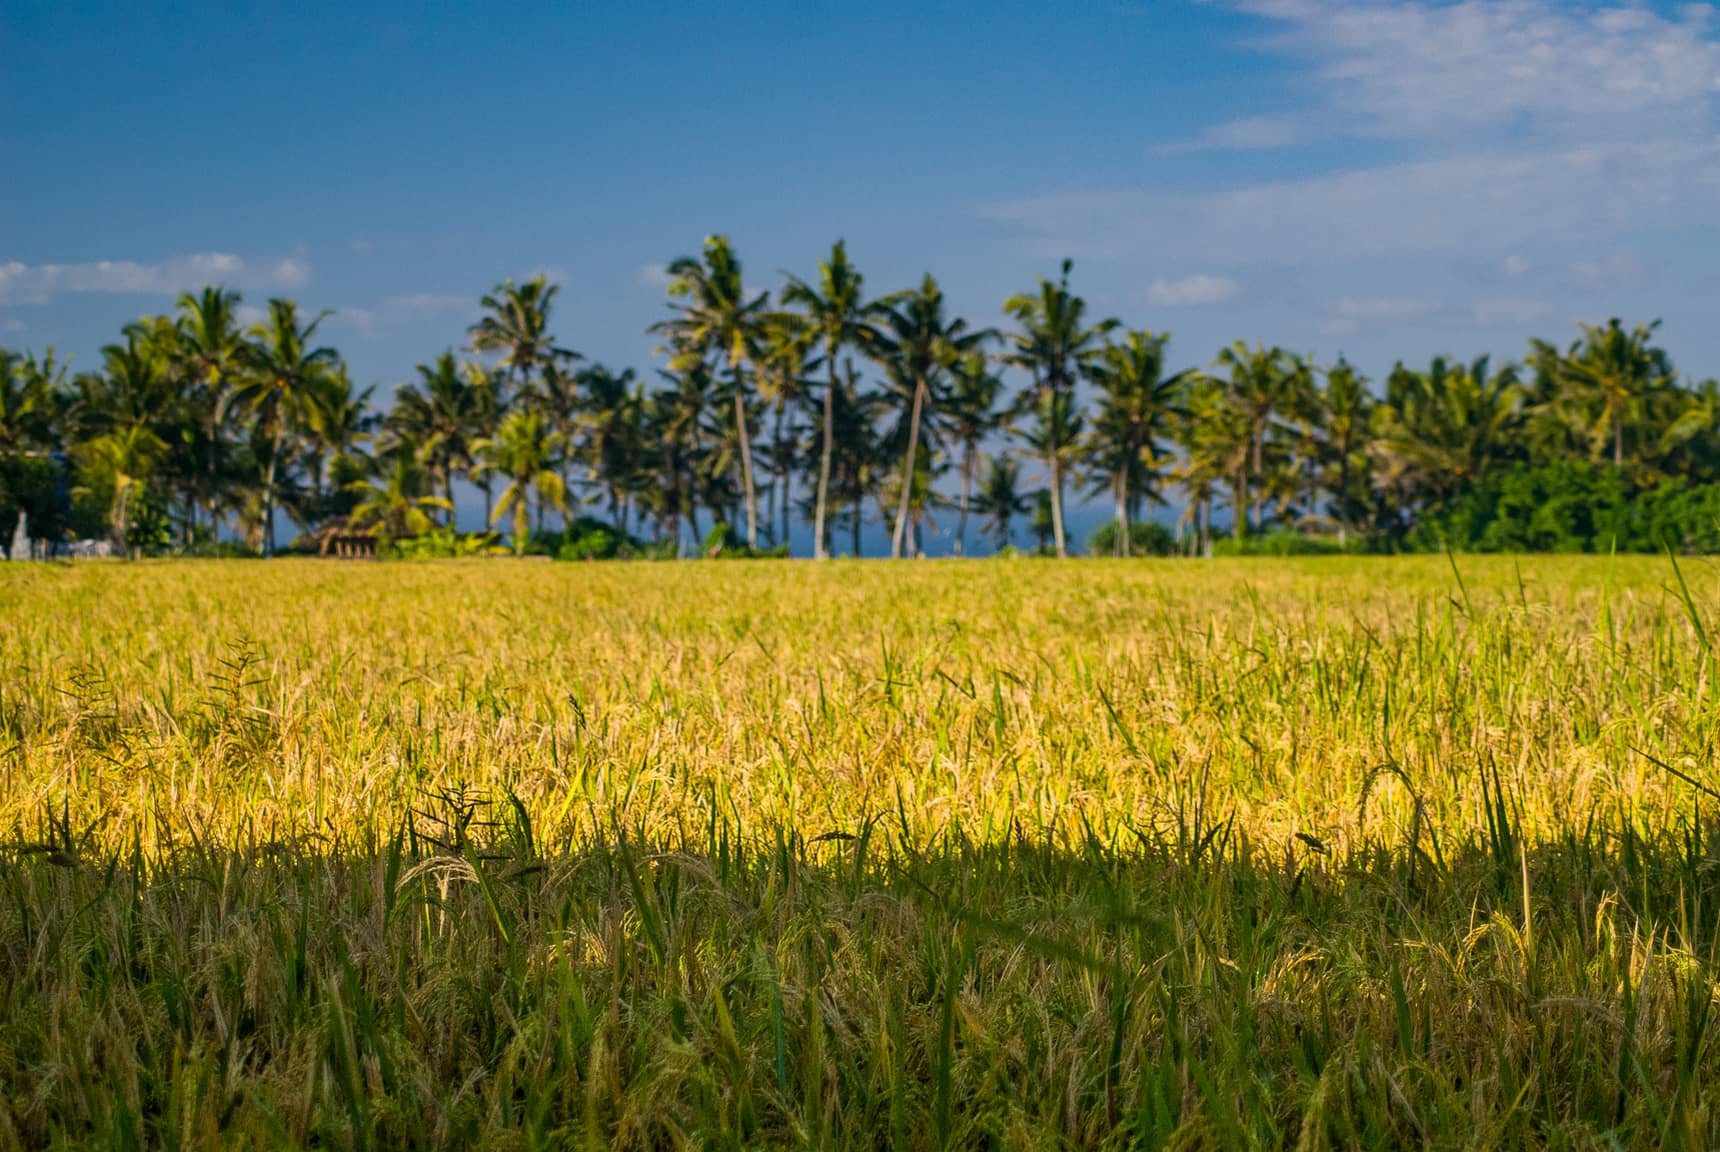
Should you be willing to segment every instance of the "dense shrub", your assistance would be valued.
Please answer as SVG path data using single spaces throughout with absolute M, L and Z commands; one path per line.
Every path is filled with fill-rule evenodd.
M 1170 556 L 1178 550 L 1175 535 L 1169 527 L 1155 520 L 1144 520 L 1130 523 L 1130 553 L 1134 556 Z M 1106 522 L 1090 535 L 1087 544 L 1087 553 L 1092 556 L 1111 556 L 1115 554 L 1118 525 L 1116 519 Z
M 1237 537 L 1217 536 L 1213 543 L 1213 555 L 1218 556 L 1264 556 L 1275 557 L 1337 555 L 1364 551 L 1360 540 L 1341 545 L 1335 537 L 1313 535 L 1286 528 L 1280 528 L 1262 534 Z
M 390 551 L 394 556 L 406 559 L 433 559 L 466 557 L 507 553 L 507 549 L 496 532 L 457 533 L 450 528 L 439 528 L 423 535 L 393 541 Z
M 1678 477 L 1639 487 L 1614 468 L 1595 468 L 1575 461 L 1558 461 L 1534 468 L 1522 467 L 1498 473 L 1417 524 L 1404 541 L 1412 551 L 1445 549 L 1480 552 L 1653 552 L 1667 546 L 1683 552 L 1720 552 L 1720 485 L 1693 485 Z
M 20 511 L 27 514 L 27 532 L 32 539 L 59 540 L 66 534 L 70 509 L 66 465 L 53 456 L 0 456 L 0 549 L 9 549 Z

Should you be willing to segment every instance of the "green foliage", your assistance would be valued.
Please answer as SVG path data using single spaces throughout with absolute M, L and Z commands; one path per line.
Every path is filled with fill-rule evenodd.
M 1693 485 L 1675 478 L 1639 488 L 1618 470 L 1567 459 L 1538 467 L 1518 467 L 1494 475 L 1418 525 L 1405 542 L 1410 549 L 1485 552 L 1655 552 L 1668 545 L 1681 552 L 1720 553 L 1720 484 Z
M 507 548 L 500 546 L 499 535 L 493 532 L 458 533 L 447 527 L 439 527 L 417 536 L 393 541 L 390 549 L 393 555 L 402 559 L 418 560 L 464 558 L 502 554 L 506 554 Z
M 27 528 L 32 539 L 59 540 L 65 535 L 71 513 L 66 464 L 56 458 L 40 455 L 0 455 L 0 549 L 10 549 L 20 511 L 27 514 Z
M 1154 519 L 1130 522 L 1130 555 L 1135 556 L 1169 556 L 1178 552 L 1176 536 L 1170 528 Z M 1116 554 L 1118 521 L 1112 520 L 1104 523 L 1088 537 L 1087 554 L 1097 557 L 1107 557 Z
M 1566 551 L 1715 550 L 1713 485 L 1720 484 L 1720 383 L 1679 374 L 1657 340 L 1657 323 L 1586 325 L 1567 347 L 1533 339 L 1520 362 L 1435 357 L 1423 368 L 1400 363 L 1374 384 L 1341 359 L 1325 366 L 1279 347 L 1233 342 L 1204 369 L 1172 365 L 1170 337 L 1094 316 L 1070 284 L 1070 268 L 1003 303 L 1013 329 L 1001 341 L 951 313 L 935 279 L 868 301 L 861 273 L 838 241 L 814 284 L 791 277 L 778 291 L 747 282 L 734 244 L 712 235 L 701 253 L 668 266 L 670 317 L 653 327 L 668 365 L 657 376 L 590 363 L 556 341 L 550 322 L 559 291 L 543 277 L 497 285 L 466 334 L 473 359 L 448 350 L 423 362 L 382 412 L 333 347 L 317 345 L 324 317 L 278 297 L 245 329 L 240 294 L 216 285 L 179 297 L 172 312 L 127 324 L 93 369 L 72 374 L 63 360 L 0 349 L 0 525 L 29 499 L 40 502 L 35 530 L 56 537 L 105 537 L 135 553 L 190 549 L 222 537 L 267 555 L 279 525 L 291 521 L 307 549 L 333 529 L 358 528 L 392 540 L 451 526 L 457 485 L 478 485 L 489 522 L 521 554 L 592 558 L 638 554 L 646 544 L 608 531 L 550 532 L 588 505 L 650 539 L 653 554 L 779 555 L 796 511 L 813 524 L 821 557 L 845 529 L 858 556 L 866 523 L 884 523 L 895 555 L 919 555 L 927 534 L 950 536 L 965 551 L 972 517 L 996 548 L 1026 527 L 1042 551 L 1067 554 L 1065 502 L 1079 492 L 1108 501 L 1108 515 L 1143 524 L 1157 507 L 1174 505 L 1187 556 L 1208 555 L 1220 529 L 1273 540 L 1226 545 L 1232 553 L 1286 555 L 1337 550 Z M 44 497 L 41 477 L 17 461 L 47 454 L 71 461 L 63 498 Z M 686 548 L 694 526 L 745 517 L 745 552 L 731 536 Z M 1332 545 L 1291 532 L 1312 524 L 1337 537 Z M 980 453 L 1001 432 L 1015 443 Z
M 611 524 L 589 516 L 581 516 L 574 520 L 562 534 L 562 540 L 555 553 L 556 559 L 564 561 L 577 561 L 632 558 L 647 555 L 651 549 L 645 542 L 618 530 Z
M 718 522 L 707 534 L 701 545 L 701 557 L 713 559 L 786 558 L 790 555 L 786 545 L 768 549 L 750 549 L 735 529 L 725 522 Z
M 1360 553 L 1366 550 L 1364 541 L 1357 539 L 1343 546 L 1333 537 L 1313 535 L 1282 527 L 1260 535 L 1216 535 L 1213 542 L 1213 556 L 1251 556 L 1278 557 L 1335 555 Z

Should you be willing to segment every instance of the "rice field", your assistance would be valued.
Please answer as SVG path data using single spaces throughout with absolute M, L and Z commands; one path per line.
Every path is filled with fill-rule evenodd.
M 665 564 L 208 562 L 0 565 L 0 1148 L 1702 1148 L 1720 1145 L 1720 1062 L 1713 1031 L 1720 929 L 1716 676 L 1720 570 L 1705 560 L 1626 557 Z

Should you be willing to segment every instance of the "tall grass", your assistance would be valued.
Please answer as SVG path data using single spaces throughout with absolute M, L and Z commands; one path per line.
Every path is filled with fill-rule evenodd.
M 1433 559 L 1165 563 L 649 566 L 150 564 L 0 570 L 0 1134 L 0 1146 L 647 1147 L 1709 1147 L 1720 1143 L 1712 1028 L 1719 915 L 1713 569 L 1666 559 Z

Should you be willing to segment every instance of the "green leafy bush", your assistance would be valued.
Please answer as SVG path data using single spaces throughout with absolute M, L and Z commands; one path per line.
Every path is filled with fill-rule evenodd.
M 392 555 L 404 559 L 434 559 L 506 554 L 507 549 L 501 544 L 499 534 L 492 532 L 458 534 L 450 528 L 439 528 L 426 534 L 394 541 L 391 547 Z
M 571 522 L 561 536 L 560 542 L 554 552 L 556 559 L 564 561 L 579 561 L 603 559 L 626 559 L 645 554 L 650 549 L 647 544 L 619 530 L 609 523 L 595 518 L 582 516 Z
M 1171 556 L 1178 550 L 1175 535 L 1169 527 L 1155 520 L 1131 522 L 1129 531 L 1130 551 L 1131 556 Z M 1088 537 L 1087 551 L 1090 556 L 1111 556 L 1115 554 L 1118 526 L 1115 519 L 1104 523 Z
M 1341 545 L 1335 537 L 1313 535 L 1286 528 L 1280 528 L 1260 535 L 1226 536 L 1214 538 L 1212 553 L 1216 556 L 1254 556 L 1277 557 L 1339 555 L 1363 551 L 1360 541 Z
M 1534 468 L 1520 467 L 1495 474 L 1420 523 L 1407 535 L 1406 546 L 1415 551 L 1450 549 L 1477 552 L 1655 552 L 1668 545 L 1677 551 L 1707 553 L 1720 551 L 1720 485 L 1692 485 L 1678 477 L 1639 487 L 1614 468 L 1595 468 L 1576 461 L 1558 461 Z

